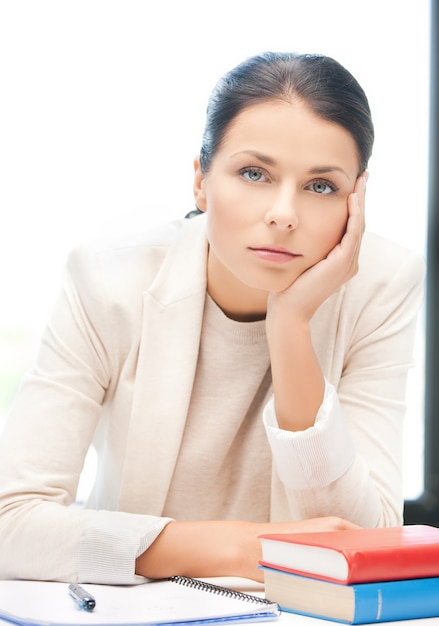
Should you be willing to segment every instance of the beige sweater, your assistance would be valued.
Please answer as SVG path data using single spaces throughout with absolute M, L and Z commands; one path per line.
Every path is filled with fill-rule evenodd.
M 35 367 L 26 378 L 0 440 L 0 577 L 91 581 L 105 583 L 133 583 L 139 580 L 134 574 L 134 559 L 149 546 L 172 515 L 222 515 L 275 520 L 300 519 L 322 515 L 340 515 L 364 526 L 400 524 L 403 505 L 401 470 L 406 374 L 410 366 L 416 314 L 422 300 L 425 267 L 422 258 L 368 233 L 363 240 L 359 273 L 320 307 L 312 321 L 313 342 L 328 386 L 314 427 L 298 434 L 278 430 L 266 372 L 267 356 L 262 324 L 241 326 L 245 344 L 234 344 L 241 329 L 209 305 L 205 314 L 207 246 L 204 217 L 172 223 L 155 232 L 120 241 L 81 247 L 70 256 L 64 287 L 45 335 Z M 96 485 L 86 509 L 69 506 L 74 500 L 83 460 L 93 440 L 100 458 Z M 190 490 L 194 475 L 205 475 L 195 483 L 198 492 Z M 217 366 L 219 382 L 212 381 Z M 190 509 L 185 499 L 191 491 Z
M 240 323 L 227 318 L 208 295 L 206 300 L 197 369 L 186 426 L 173 477 L 163 514 L 179 519 L 246 519 L 252 521 L 269 520 L 270 482 L 272 457 L 262 421 L 262 412 L 271 392 L 271 381 L 268 349 L 264 322 Z

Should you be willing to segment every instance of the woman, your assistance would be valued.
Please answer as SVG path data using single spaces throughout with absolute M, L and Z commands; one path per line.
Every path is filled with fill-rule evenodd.
M 210 99 L 200 156 L 195 160 L 194 194 L 199 216 L 174 222 L 149 234 L 122 241 L 85 246 L 71 253 L 64 288 L 46 331 L 37 363 L 22 385 L 0 443 L 0 495 L 0 576 L 121 584 L 178 574 L 197 576 L 237 575 L 258 578 L 259 533 L 395 525 L 402 523 L 401 457 L 405 386 L 411 358 L 415 321 L 422 297 L 424 260 L 363 230 L 366 170 L 373 143 L 373 128 L 367 98 L 354 78 L 334 60 L 323 56 L 267 53 L 245 61 L 219 81 Z M 86 508 L 72 507 L 84 458 L 93 440 L 100 458 L 96 483 Z

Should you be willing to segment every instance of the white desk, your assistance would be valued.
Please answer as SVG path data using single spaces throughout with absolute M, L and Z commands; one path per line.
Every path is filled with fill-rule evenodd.
M 215 584 L 250 593 L 255 595 L 264 596 L 264 586 L 254 581 L 241 578 L 211 578 L 206 580 Z M 281 612 L 280 618 L 275 622 L 280 626 L 328 626 L 332 624 L 335 626 L 337 623 L 332 621 L 309 617 L 286 612 Z M 403 621 L 385 622 L 382 625 L 401 626 L 439 626 L 439 617 Z
M 263 597 L 264 595 L 264 589 L 263 585 L 247 579 L 239 578 L 205 578 L 207 582 L 249 593 Z M 279 619 L 272 622 L 264 622 L 269 626 L 328 626 L 332 625 L 336 626 L 336 622 L 303 616 L 285 612 L 281 612 Z M 391 622 L 383 623 L 391 626 L 439 626 L 439 617 L 434 618 L 414 620 Z M 11 622 L 4 621 L 0 617 L 0 626 L 11 626 Z

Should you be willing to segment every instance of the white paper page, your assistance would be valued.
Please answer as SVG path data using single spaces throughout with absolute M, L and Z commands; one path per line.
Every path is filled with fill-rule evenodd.
M 33 581 L 0 581 L 0 618 L 16 619 L 17 623 L 30 624 L 52 624 L 74 626 L 88 625 L 149 624 L 192 621 L 221 618 L 233 615 L 240 616 L 270 612 L 272 606 L 254 604 L 249 602 L 188 587 L 169 581 L 160 581 L 129 587 L 85 584 L 84 588 L 93 595 L 96 601 L 96 609 L 90 612 L 79 609 L 68 593 L 68 584 Z

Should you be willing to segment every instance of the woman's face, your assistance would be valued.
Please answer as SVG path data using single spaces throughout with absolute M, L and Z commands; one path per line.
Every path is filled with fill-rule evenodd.
M 207 214 L 209 248 L 208 269 L 208 291 L 220 307 L 231 316 L 239 319 L 265 313 L 267 293 L 283 291 L 293 283 L 299 275 L 324 258 L 339 242 L 344 232 L 347 219 L 347 198 L 354 188 L 359 168 L 357 148 L 353 137 L 342 127 L 319 118 L 301 102 L 289 103 L 275 101 L 254 105 L 241 112 L 230 126 L 207 174 L 203 175 L 196 159 L 194 190 L 197 206 Z

